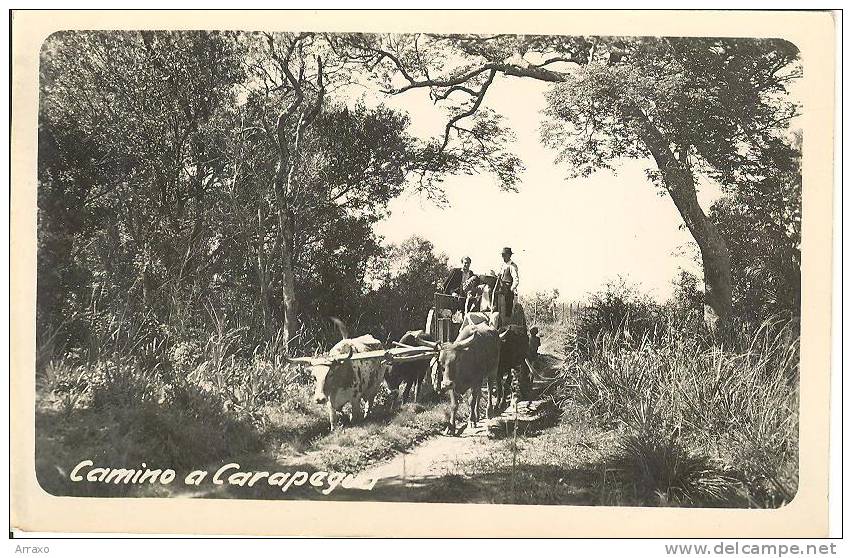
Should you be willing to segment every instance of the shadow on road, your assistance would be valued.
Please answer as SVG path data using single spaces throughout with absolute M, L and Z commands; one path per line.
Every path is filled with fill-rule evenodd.
M 598 505 L 606 502 L 602 500 L 607 494 L 606 486 L 601 483 L 602 469 L 593 465 L 586 469 L 563 469 L 550 466 L 519 464 L 513 469 L 509 467 L 468 475 L 453 473 L 438 474 L 413 478 L 397 476 L 381 479 L 372 490 L 339 490 L 332 495 L 334 500 L 437 503 L 537 504 L 564 505 Z

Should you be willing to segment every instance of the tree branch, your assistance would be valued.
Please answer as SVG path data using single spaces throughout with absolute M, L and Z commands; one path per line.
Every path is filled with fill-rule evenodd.
M 447 99 L 449 95 L 456 91 L 461 91 L 466 93 L 472 97 L 475 97 L 479 94 L 471 89 L 461 85 L 457 85 L 449 88 L 443 93 L 439 94 L 437 93 L 433 94 L 433 102 L 437 103 L 439 101 Z
M 550 64 L 558 62 L 575 63 L 581 63 L 579 60 L 572 57 L 557 56 L 548 59 L 543 62 L 539 64 L 534 64 L 530 66 L 537 68 L 541 68 Z
M 315 119 L 321 110 L 321 108 L 325 94 L 325 88 L 323 74 L 323 62 L 320 56 L 316 55 L 317 69 L 317 85 L 318 89 L 317 98 L 313 108 L 309 114 L 305 124 L 308 125 Z
M 481 88 L 474 103 L 470 109 L 451 118 L 446 126 L 444 140 L 440 150 L 443 151 L 446 147 L 449 141 L 449 135 L 451 130 L 459 120 L 471 116 L 477 111 L 483 100 L 488 88 L 491 84 L 497 72 L 496 70 L 492 69 L 489 74 L 488 78 Z

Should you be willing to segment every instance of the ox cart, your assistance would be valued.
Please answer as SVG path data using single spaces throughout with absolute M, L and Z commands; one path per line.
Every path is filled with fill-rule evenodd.
M 502 402 L 505 393 L 512 393 L 518 397 L 529 398 L 531 394 L 532 378 L 535 369 L 529 359 L 529 343 L 527 323 L 524 309 L 515 296 L 511 303 L 498 277 L 494 274 L 474 275 L 463 287 L 463 296 L 435 292 L 433 306 L 428 312 L 425 329 L 437 343 L 455 342 L 462 327 L 466 325 L 487 322 L 500 332 L 499 385 L 496 389 L 497 401 Z M 487 405 L 492 395 L 487 389 L 482 395 Z M 507 309 L 511 305 L 511 312 Z
M 361 417 L 361 403 L 365 402 L 369 413 L 380 386 L 384 384 L 396 398 L 402 380 L 406 384 L 403 401 L 407 398 L 410 389 L 414 385 L 416 402 L 421 384 L 427 376 L 431 381 L 433 391 L 438 389 L 440 367 L 422 361 L 432 361 L 444 350 L 453 351 L 455 346 L 441 348 L 440 343 L 455 342 L 464 324 L 489 323 L 500 330 L 499 363 L 499 378 L 496 385 L 498 405 L 503 401 L 501 388 L 506 372 L 523 366 L 528 350 L 525 315 L 522 306 L 515 301 L 511 312 L 507 311 L 505 298 L 501 299 L 496 276 L 478 276 L 466 286 L 464 297 L 435 292 L 425 331 L 409 331 L 398 341 L 388 345 L 367 334 L 350 339 L 341 326 L 342 339 L 324 356 L 288 358 L 291 363 L 302 363 L 310 366 L 316 382 L 314 398 L 316 402 L 327 405 L 331 429 L 334 428 L 336 413 L 351 402 L 353 422 Z M 486 391 L 486 406 L 491 406 L 491 389 Z
M 494 275 L 475 275 L 464 288 L 464 296 L 442 293 L 434 293 L 433 305 L 427 316 L 425 329 L 437 343 L 450 342 L 455 340 L 468 315 L 472 313 L 492 313 L 495 309 L 500 308 L 499 326 L 515 325 L 526 330 L 527 325 L 524 310 L 521 304 L 515 298 L 511 315 L 505 310 L 508 305 L 505 297 L 497 287 L 498 277 Z

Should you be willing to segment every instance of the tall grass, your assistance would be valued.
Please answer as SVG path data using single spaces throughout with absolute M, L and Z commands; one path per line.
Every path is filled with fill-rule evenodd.
M 603 327 L 595 337 L 573 347 L 574 360 L 560 394 L 581 401 L 598 421 L 623 427 L 625 433 L 619 445 L 622 464 L 636 475 L 637 481 L 648 495 L 668 503 L 709 504 L 739 497 L 754 506 L 771 507 L 791 501 L 797 488 L 798 434 L 798 340 L 795 323 L 768 320 L 752 332 L 742 332 L 731 346 L 720 346 L 710 342 L 698 332 L 688 332 L 672 321 L 647 329 L 647 323 L 641 324 L 642 337 L 632 334 L 629 317 L 610 330 Z
M 51 359 L 38 371 L 37 444 L 37 475 L 43 487 L 51 493 L 84 496 L 117 496 L 142 495 L 131 486 L 69 483 L 66 473 L 83 459 L 94 459 L 100 466 L 135 466 L 142 461 L 156 467 L 171 467 L 181 474 L 216 463 L 257 459 L 320 466 L 335 470 L 354 471 L 437 432 L 445 422 L 445 407 L 410 405 L 392 414 L 385 404 L 365 422 L 331 434 L 324 406 L 314 404 L 312 379 L 306 369 L 288 364 L 282 332 L 270 340 L 248 349 L 241 338 L 244 328 L 227 322 L 211 308 L 212 334 L 133 343 L 132 349 L 122 341 L 121 350 L 99 351 L 99 358 L 72 356 Z
M 246 353 L 241 336 L 243 329 L 229 324 L 211 309 L 212 334 L 194 335 L 189 330 L 179 336 L 164 329 L 159 336 L 153 336 L 151 330 L 107 319 L 101 320 L 104 326 L 91 341 L 91 351 L 50 358 L 37 369 L 38 406 L 37 411 L 37 461 L 40 479 L 45 488 L 59 494 L 81 489 L 70 485 L 64 475 L 56 471 L 67 470 L 82 459 L 96 458 L 109 466 L 132 466 L 143 461 L 178 470 L 262 450 L 273 426 L 281 430 L 281 423 L 289 420 L 283 401 L 305 401 L 307 390 L 305 373 L 286 363 L 279 337 Z M 311 432 L 327 418 L 308 413 L 297 426 Z M 111 487 L 109 495 L 124 495 L 124 489 Z

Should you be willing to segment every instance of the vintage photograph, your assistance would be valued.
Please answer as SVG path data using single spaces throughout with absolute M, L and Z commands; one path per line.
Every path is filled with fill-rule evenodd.
M 802 207 L 803 77 L 807 64 L 792 41 L 763 37 L 642 36 L 237 31 L 100 30 L 55 32 L 41 46 L 38 71 L 35 465 L 38 484 L 52 496 L 776 509 L 791 503 L 799 488 L 799 431 Z

